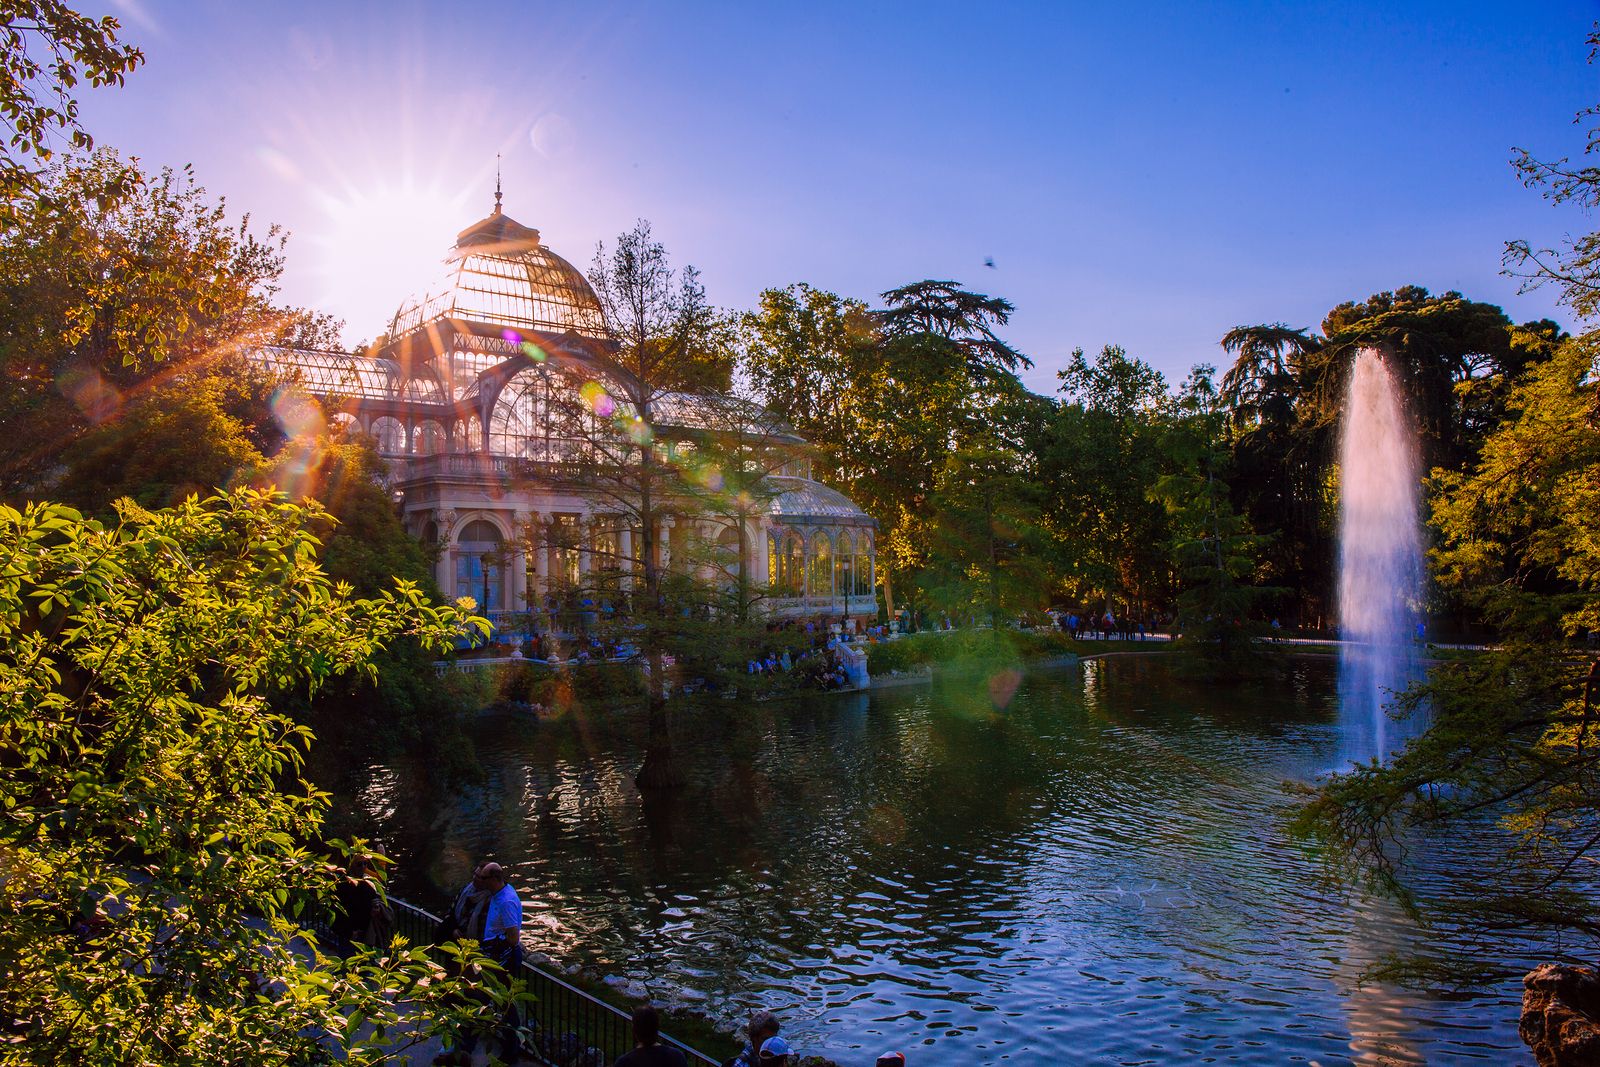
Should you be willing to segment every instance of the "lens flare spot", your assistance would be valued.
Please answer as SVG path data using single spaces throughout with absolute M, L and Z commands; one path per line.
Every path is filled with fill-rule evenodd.
M 616 412 L 616 403 L 598 382 L 591 381 L 585 383 L 580 389 L 580 396 L 586 406 L 596 415 L 602 418 L 609 418 Z
M 999 671 L 988 679 L 989 696 L 994 707 L 1002 710 L 1009 706 L 1020 684 L 1022 676 L 1019 670 L 1012 668 Z
M 548 359 L 546 352 L 539 346 L 529 341 L 523 341 L 520 347 L 524 355 L 535 363 L 544 363 Z
M 95 369 L 88 367 L 70 367 L 57 378 L 57 386 L 61 393 L 74 403 L 90 422 L 98 424 L 114 416 L 120 407 L 121 395 L 115 386 L 105 380 Z

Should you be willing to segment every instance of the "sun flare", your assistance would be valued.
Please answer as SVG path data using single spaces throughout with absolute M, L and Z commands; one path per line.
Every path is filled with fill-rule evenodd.
M 319 194 L 317 199 L 327 222 L 312 242 L 317 248 L 325 298 L 322 305 L 334 308 L 346 319 L 346 341 L 373 338 L 385 330 L 400 303 L 439 277 L 444 256 L 461 228 L 475 216 L 464 192 L 448 192 L 439 186 L 408 182 Z

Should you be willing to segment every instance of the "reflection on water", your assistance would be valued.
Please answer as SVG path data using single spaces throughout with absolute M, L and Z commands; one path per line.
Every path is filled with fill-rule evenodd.
M 853 697 L 819 697 L 813 706 L 711 707 L 681 720 L 680 746 L 694 779 L 682 796 L 644 803 L 631 785 L 641 723 L 605 716 L 545 727 L 508 719 L 483 720 L 476 740 L 487 776 L 464 790 L 442 791 L 423 762 L 351 767 L 339 790 L 368 831 L 396 855 L 395 892 L 430 901 L 464 878 L 474 858 L 490 855 L 513 868 L 527 906 L 530 946 L 642 981 L 660 999 L 688 1001 L 727 1018 L 759 1004 L 778 1011 L 803 1047 L 853 1064 L 889 1047 L 907 1048 L 914 1063 L 1069 1062 L 1413 1063 L 1447 1061 L 1528 1062 L 1515 1034 L 1518 988 L 1447 1000 L 1357 981 L 1362 971 L 1415 936 L 1397 909 L 1344 899 L 1322 883 L 1315 857 L 1282 832 L 1283 780 L 1308 778 L 1330 765 L 1338 750 L 1330 667 L 1309 661 L 1286 688 L 1205 692 L 1175 681 L 1157 660 L 1132 660 L 1027 678 L 1000 713 L 983 678 Z M 1434 842 L 1429 864 L 1468 862 L 1462 842 Z

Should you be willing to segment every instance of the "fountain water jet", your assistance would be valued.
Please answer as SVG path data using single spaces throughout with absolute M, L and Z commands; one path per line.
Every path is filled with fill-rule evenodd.
M 1385 706 L 1420 676 L 1414 635 L 1421 612 L 1422 546 L 1419 506 L 1420 467 L 1418 441 L 1393 374 L 1379 352 L 1365 348 L 1358 353 L 1350 376 L 1340 448 L 1340 495 L 1338 608 L 1341 639 L 1339 692 L 1346 763 L 1387 758 L 1406 739 L 1404 726 L 1391 719 Z

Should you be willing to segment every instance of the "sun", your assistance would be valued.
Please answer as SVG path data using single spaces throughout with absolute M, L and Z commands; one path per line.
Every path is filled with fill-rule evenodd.
M 345 320 L 347 342 L 374 338 L 386 330 L 395 311 L 404 300 L 439 282 L 444 257 L 459 232 L 487 210 L 473 211 L 464 190 L 447 191 L 441 184 L 406 181 L 318 193 L 315 198 L 324 220 L 310 240 L 317 252 L 322 295 L 318 306 Z

